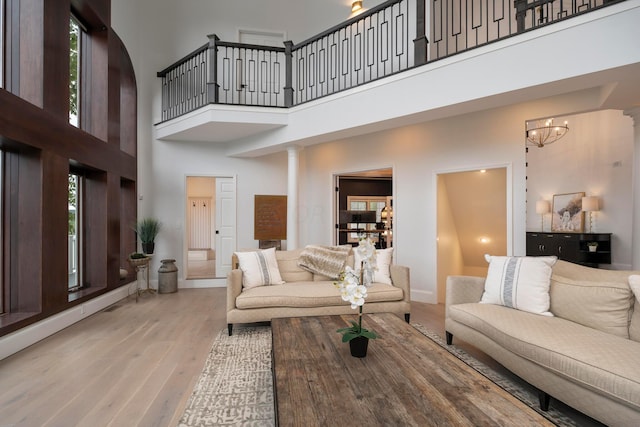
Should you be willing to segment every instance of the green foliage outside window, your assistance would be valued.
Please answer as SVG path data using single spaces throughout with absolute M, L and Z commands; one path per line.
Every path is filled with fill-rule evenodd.
M 71 17 L 69 26 L 70 56 L 69 85 L 69 122 L 75 126 L 78 126 L 78 115 L 79 72 L 79 67 L 78 69 L 79 59 L 80 33 L 80 25 Z

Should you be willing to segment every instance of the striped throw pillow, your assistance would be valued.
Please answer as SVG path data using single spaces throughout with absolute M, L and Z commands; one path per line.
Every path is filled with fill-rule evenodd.
M 243 289 L 248 289 L 260 286 L 280 284 L 286 283 L 282 279 L 279 270 L 275 254 L 275 248 L 268 248 L 270 249 L 245 252 L 235 252 L 239 262 L 239 267 L 243 273 Z
M 489 262 L 489 267 L 481 303 L 495 304 L 533 313 L 549 316 L 554 316 L 550 311 L 550 299 L 549 292 L 552 267 L 558 259 L 554 256 L 538 257 L 514 257 L 485 255 L 485 259 Z

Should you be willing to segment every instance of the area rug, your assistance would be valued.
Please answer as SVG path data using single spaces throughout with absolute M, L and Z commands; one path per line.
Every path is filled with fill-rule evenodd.
M 178 427 L 234 426 L 274 426 L 274 403 L 271 367 L 271 330 L 269 326 L 235 327 L 233 336 L 229 337 L 226 329 L 219 333 L 206 360 L 204 369 L 194 389 Z M 442 338 L 419 324 L 412 324 L 415 328 L 451 353 L 559 426 L 578 426 L 575 422 L 551 406 L 548 412 L 539 411 L 537 394 L 525 389 L 510 379 L 495 371 L 455 346 L 447 346 Z
M 257 326 L 255 327 L 236 327 L 232 336 L 228 336 L 226 329 L 219 333 L 213 344 L 200 377 L 195 386 L 184 413 L 179 422 L 178 427 L 241 426 L 274 426 L 274 416 L 273 386 L 271 368 L 271 330 L 269 326 Z

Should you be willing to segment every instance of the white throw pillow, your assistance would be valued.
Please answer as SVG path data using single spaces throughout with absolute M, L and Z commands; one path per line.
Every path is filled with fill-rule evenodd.
M 552 267 L 558 259 L 554 256 L 542 257 L 514 257 L 485 255 L 485 259 L 489 262 L 489 267 L 481 303 L 495 304 L 533 313 L 549 316 L 554 316 L 550 311 L 550 301 L 549 292 Z
M 285 283 L 282 279 L 279 270 L 275 254 L 275 248 L 268 248 L 270 249 L 245 252 L 235 252 L 239 262 L 239 267 L 243 273 L 243 289 L 249 289 L 259 286 L 281 284 Z
M 387 248 L 385 249 L 376 249 L 376 262 L 377 268 L 374 272 L 373 282 L 392 285 L 392 281 L 390 275 L 390 266 L 392 262 L 393 248 Z M 354 264 L 356 271 L 360 270 L 361 263 L 362 259 L 358 251 L 354 249 Z

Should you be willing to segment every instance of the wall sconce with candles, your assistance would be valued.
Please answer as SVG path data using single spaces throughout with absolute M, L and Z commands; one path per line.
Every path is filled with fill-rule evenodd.
M 550 208 L 550 202 L 546 200 L 538 200 L 536 203 L 536 213 L 540 215 L 541 217 L 541 231 L 544 231 L 544 215 L 550 213 L 551 209 Z
M 593 216 L 592 218 L 593 212 L 599 211 L 599 201 L 598 197 L 594 196 L 586 196 L 582 198 L 582 211 L 589 212 L 589 232 L 593 232 Z

